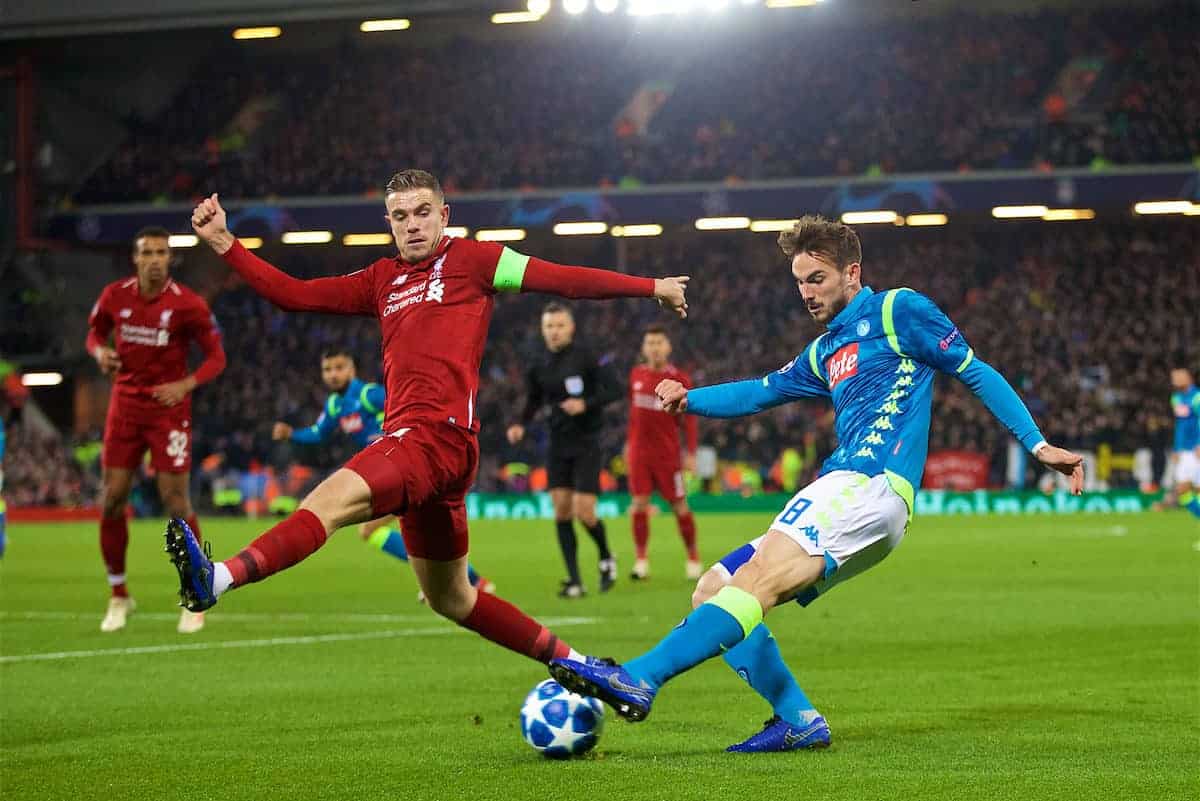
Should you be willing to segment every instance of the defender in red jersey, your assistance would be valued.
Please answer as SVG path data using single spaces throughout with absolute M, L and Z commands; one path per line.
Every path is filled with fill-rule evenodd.
M 181 600 L 188 609 L 210 608 L 227 589 L 262 579 L 311 555 L 337 528 L 394 513 L 400 518 L 411 565 L 431 607 L 438 613 L 510 649 L 543 662 L 575 653 L 544 627 L 497 596 L 477 592 L 468 582 L 465 496 L 473 482 L 478 463 L 476 403 L 479 367 L 496 292 L 538 291 L 570 297 L 653 297 L 685 316 L 686 277 L 662 279 L 632 277 L 609 271 L 556 265 L 493 244 L 445 237 L 449 213 L 437 178 L 422 170 L 406 170 L 395 175 L 386 187 L 385 206 L 399 254 L 347 275 L 303 281 L 281 272 L 244 249 L 226 227 L 226 215 L 215 195 L 201 202 L 192 215 L 193 230 L 257 291 L 283 309 L 373 316 L 380 319 L 386 393 L 384 435 L 356 455 L 305 498 L 298 511 L 225 562 L 212 563 L 178 522 L 168 525 L 167 545 L 181 578 Z
M 122 629 L 134 605 L 126 587 L 125 568 L 128 534 L 125 510 L 134 475 L 148 449 L 166 515 L 185 519 L 199 532 L 188 491 L 192 444 L 190 393 L 199 385 L 214 379 L 224 368 L 226 361 L 219 332 L 204 298 L 169 277 L 171 254 L 166 229 L 151 227 L 137 232 L 132 253 L 137 275 L 106 285 L 90 314 L 87 348 L 104 373 L 114 376 L 103 441 L 102 512 L 99 538 L 112 595 L 100 630 L 107 632 Z M 203 628 L 203 616 L 184 610 L 178 625 L 180 633 L 192 633 Z M 204 361 L 193 374 L 187 370 L 188 351 L 196 343 L 204 352 Z
M 626 454 L 629 470 L 629 488 L 632 498 L 630 507 L 636 556 L 631 578 L 638 581 L 649 577 L 648 555 L 650 495 L 654 490 L 672 506 L 687 553 L 686 576 L 692 579 L 699 578 L 703 571 L 697 548 L 695 521 L 686 500 L 683 469 L 694 470 L 697 444 L 697 422 L 694 416 L 675 416 L 663 411 L 654 389 L 662 380 L 675 380 L 690 388 L 692 383 L 687 373 L 669 362 L 672 346 L 665 327 L 654 325 L 644 331 L 641 354 L 644 361 L 632 368 L 629 378 L 630 407 Z M 681 429 L 686 437 L 686 458 L 681 460 L 680 437 Z

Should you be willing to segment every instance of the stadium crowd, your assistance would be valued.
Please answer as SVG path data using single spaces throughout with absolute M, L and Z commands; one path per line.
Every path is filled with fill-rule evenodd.
M 440 175 L 448 191 L 774 178 L 864 173 L 1183 162 L 1200 157 L 1200 16 L 1192 2 L 1162 7 L 1039 12 L 994 19 L 964 12 L 898 22 L 809 25 L 797 18 L 777 24 L 695 32 L 686 49 L 601 27 L 530 34 L 515 60 L 512 42 L 456 40 L 428 48 L 385 49 L 345 46 L 321 59 L 275 58 L 236 50 L 184 87 L 159 119 L 130 121 L 130 136 L 77 193 L 79 202 L 187 199 L 216 189 L 232 197 L 377 193 L 380 163 L 419 166 Z
M 1166 378 L 1169 367 L 1191 354 L 1200 336 L 1200 230 L 1188 223 L 1129 224 L 1064 223 L 1022 229 L 1018 238 L 1010 225 L 971 231 L 862 228 L 865 283 L 878 288 L 909 286 L 928 293 L 956 321 L 976 351 L 1015 383 L 1051 441 L 1092 451 L 1103 441 L 1120 453 L 1147 445 L 1163 447 L 1171 427 Z M 241 287 L 219 293 L 212 305 L 224 331 L 230 366 L 214 385 L 199 390 L 194 401 L 195 464 L 215 455 L 226 470 L 299 461 L 320 469 L 335 467 L 351 450 L 336 434 L 331 448 L 300 447 L 270 441 L 273 420 L 306 426 L 320 413 L 326 394 L 319 377 L 320 353 L 335 344 L 359 354 L 360 374 L 369 381 L 379 379 L 377 324 L 371 319 L 282 313 Z M 699 385 L 759 375 L 782 365 L 819 331 L 796 298 L 785 263 L 770 235 L 690 233 L 627 243 L 628 270 L 656 276 L 689 272 L 695 277 L 689 299 L 694 313 L 685 322 L 669 322 L 677 361 Z M 512 461 L 540 463 L 545 439 L 536 429 L 522 446 L 508 446 L 503 433 L 522 403 L 524 368 L 544 352 L 537 321 L 546 297 L 525 295 L 499 297 L 483 364 L 479 408 L 483 458 L 478 487 L 489 491 L 503 487 L 502 466 Z M 783 449 L 812 441 L 819 457 L 830 452 L 833 440 L 826 403 L 795 403 L 749 419 L 701 422 L 701 439 L 725 461 L 749 463 L 765 476 Z M 960 382 L 939 377 L 930 448 L 980 452 L 991 458 L 991 484 L 1001 485 L 1007 434 Z M 618 301 L 575 303 L 579 340 L 592 346 L 623 380 L 637 355 L 642 327 L 666 319 L 651 303 Z M 22 440 L 19 425 L 9 438 L 8 489 L 29 502 L 85 497 L 88 485 L 60 445 Z M 295 274 L 308 276 L 349 271 L 370 259 L 357 251 L 286 249 L 270 256 Z M 609 458 L 620 455 L 626 411 L 619 402 L 609 408 L 604 447 Z M 588 263 L 602 264 L 612 256 L 609 244 L 598 244 Z M 540 255 L 567 259 L 543 248 Z

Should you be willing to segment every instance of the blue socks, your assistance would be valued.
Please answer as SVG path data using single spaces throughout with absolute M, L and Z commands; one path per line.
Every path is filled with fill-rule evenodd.
M 376 529 L 368 538 L 368 543 L 382 551 L 406 562 L 408 561 L 408 555 L 401 532 L 394 527 Z M 470 586 L 477 587 L 482 577 L 469 563 L 467 569 Z
M 762 607 L 753 595 L 734 586 L 727 586 L 705 603 L 700 605 L 652 649 L 644 654 L 624 664 L 625 670 L 633 677 L 656 689 L 673 677 L 740 643 L 762 620 Z
M 798 684 L 783 660 L 775 639 L 765 624 L 759 624 L 744 640 L 728 650 L 723 656 L 726 663 L 761 696 L 770 704 L 775 714 L 794 725 L 804 725 L 815 713 L 813 706 Z

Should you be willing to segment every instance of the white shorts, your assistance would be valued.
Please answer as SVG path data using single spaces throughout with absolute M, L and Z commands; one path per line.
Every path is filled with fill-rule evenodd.
M 1176 461 L 1174 467 L 1174 485 L 1189 484 L 1194 488 L 1200 487 L 1200 459 L 1193 450 L 1176 451 Z
M 785 534 L 811 555 L 825 557 L 826 569 L 823 578 L 797 596 L 796 600 L 804 607 L 833 587 L 879 563 L 898 545 L 905 533 L 909 516 L 907 504 L 892 488 L 886 476 L 881 474 L 871 477 L 852 471 L 834 471 L 819 478 L 796 494 L 769 527 Z M 728 583 L 738 568 L 752 557 L 762 540 L 761 536 L 719 560 L 714 567 Z

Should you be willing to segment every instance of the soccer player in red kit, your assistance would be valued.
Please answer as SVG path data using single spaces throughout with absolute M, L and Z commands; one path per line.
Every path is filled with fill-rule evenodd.
M 688 470 L 694 470 L 697 444 L 697 422 L 694 416 L 675 416 L 663 411 L 654 390 L 662 380 L 676 380 L 689 389 L 692 383 L 687 373 L 669 362 L 672 346 L 665 327 L 654 325 L 644 331 L 641 354 L 644 362 L 633 367 L 629 377 L 630 410 L 626 449 L 631 499 L 631 510 L 636 559 L 631 578 L 638 580 L 649 578 L 648 556 L 650 493 L 656 490 L 672 507 L 687 551 L 686 576 L 696 580 L 704 572 L 697 549 L 695 520 L 687 503 L 683 477 L 684 461 Z M 680 429 L 686 437 L 686 459 L 681 461 Z
M 193 230 L 259 293 L 283 309 L 372 316 L 380 320 L 386 395 L 384 433 L 306 496 L 297 511 L 225 562 L 212 562 L 191 537 L 183 521 L 172 521 L 166 530 L 167 549 L 180 575 L 182 605 L 195 611 L 211 607 L 223 592 L 264 578 L 293 565 L 315 552 L 337 528 L 392 514 L 399 516 L 411 565 L 430 606 L 441 615 L 505 647 L 541 662 L 579 655 L 539 623 L 497 596 L 479 592 L 467 581 L 468 538 L 465 499 L 478 465 L 476 400 L 481 360 L 496 292 L 537 291 L 572 297 L 652 297 L 684 315 L 686 278 L 650 279 L 587 268 L 562 266 L 525 256 L 500 245 L 444 236 L 450 212 L 436 177 L 418 169 L 394 174 L 385 191 L 386 216 L 399 253 L 355 273 L 305 281 L 292 278 L 247 251 L 226 228 L 226 215 L 215 195 L 201 202 L 192 215 Z
M 169 277 L 171 254 L 167 230 L 148 226 L 135 235 L 132 258 L 137 275 L 106 285 L 90 314 L 87 348 L 103 372 L 115 376 L 102 445 L 102 515 L 100 523 L 100 543 L 112 596 L 100 629 L 106 633 L 122 629 L 135 605 L 127 590 L 125 571 L 128 530 L 125 510 L 134 474 L 149 449 L 164 510 L 170 518 L 185 518 L 198 537 L 199 529 L 189 497 L 188 485 L 191 462 L 191 392 L 199 385 L 213 380 L 227 364 L 219 332 L 205 299 Z M 203 614 L 183 610 L 178 626 L 179 633 L 193 633 L 203 628 Z M 187 368 L 188 348 L 195 342 L 204 352 L 204 362 L 191 374 Z

